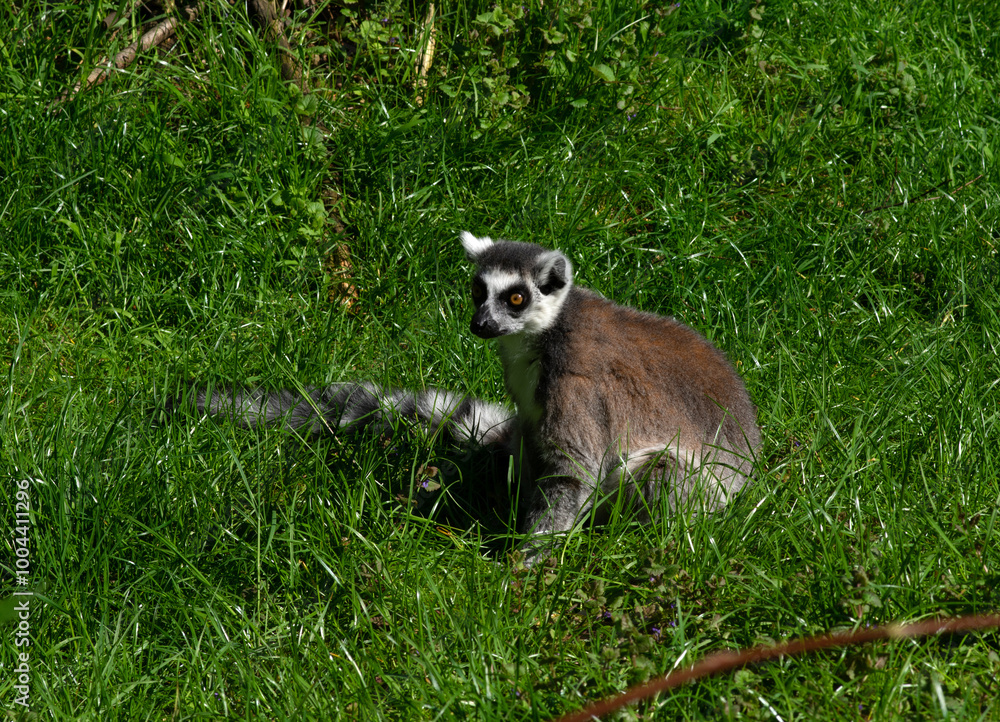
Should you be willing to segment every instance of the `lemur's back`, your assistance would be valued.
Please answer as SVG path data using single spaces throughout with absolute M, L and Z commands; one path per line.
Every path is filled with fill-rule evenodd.
M 629 435 L 635 446 L 647 446 L 662 440 L 664 432 L 680 432 L 682 441 L 693 443 L 713 440 L 721 426 L 723 437 L 735 448 L 749 452 L 761 443 L 753 406 L 741 380 L 725 355 L 700 334 L 676 320 L 620 306 L 577 286 L 567 301 L 565 310 L 567 331 L 563 337 L 565 370 L 557 377 L 583 394 L 576 402 L 582 407 L 599 405 L 593 423 L 605 425 L 608 436 Z M 591 385 L 580 384 L 581 379 L 590 379 Z
M 672 485 L 671 498 L 686 498 L 697 483 L 709 483 L 701 497 L 713 509 L 745 485 L 760 438 L 755 409 L 741 380 L 723 353 L 697 332 L 675 320 L 620 306 L 577 286 L 568 294 L 558 324 L 538 338 L 542 372 L 538 386 L 538 403 L 546 410 L 536 427 L 525 433 L 536 436 L 529 447 L 529 459 L 541 477 L 564 465 L 551 462 L 551 449 L 562 449 L 578 471 L 570 476 L 582 481 L 587 494 L 611 494 L 623 481 L 623 474 L 654 473 L 652 466 L 660 465 L 657 481 L 640 480 L 646 507 L 653 505 L 664 484 Z M 565 526 L 571 520 L 566 516 L 555 526 Z

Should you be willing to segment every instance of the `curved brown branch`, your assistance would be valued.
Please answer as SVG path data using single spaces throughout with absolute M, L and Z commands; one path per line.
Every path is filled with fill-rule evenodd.
M 1000 627 L 1000 614 L 928 620 L 909 624 L 893 624 L 848 632 L 822 635 L 771 646 L 734 651 L 717 652 L 686 668 L 672 672 L 661 678 L 633 687 L 622 694 L 599 701 L 581 710 L 559 718 L 554 722 L 586 722 L 630 704 L 703 677 L 736 669 L 784 656 L 793 656 L 833 648 L 851 646 L 884 639 L 904 639 L 936 635 L 978 631 Z

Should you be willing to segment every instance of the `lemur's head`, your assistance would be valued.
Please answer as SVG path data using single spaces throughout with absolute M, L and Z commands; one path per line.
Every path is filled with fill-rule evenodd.
M 555 322 L 572 285 L 572 265 L 567 257 L 558 251 L 546 249 L 535 244 L 506 241 L 494 241 L 488 237 L 477 238 L 468 232 L 462 232 L 461 240 L 468 258 L 477 264 L 477 270 L 472 282 L 472 296 L 476 309 L 471 324 L 471 330 L 475 335 L 487 339 L 518 333 L 534 335 L 546 330 Z

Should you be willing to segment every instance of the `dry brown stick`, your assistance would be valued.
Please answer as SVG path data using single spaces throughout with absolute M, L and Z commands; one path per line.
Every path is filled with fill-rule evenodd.
M 178 16 L 172 16 L 167 18 L 116 55 L 111 65 L 101 65 L 95 68 L 83 83 L 77 83 L 73 90 L 59 100 L 72 99 L 80 92 L 105 81 L 110 75 L 113 69 L 121 70 L 134 62 L 139 53 L 143 53 L 163 42 L 174 33 L 179 22 Z M 189 21 L 196 18 L 201 8 L 201 2 L 193 8 L 189 8 L 187 12 Z
M 265 37 L 268 41 L 277 43 L 279 50 L 279 58 L 281 74 L 284 80 L 300 80 L 301 72 L 293 51 L 283 32 L 282 24 L 278 16 L 274 3 L 269 0 L 249 0 L 248 4 L 253 14 L 265 32 Z
M 112 11 L 105 17 L 104 21 L 105 29 L 110 30 L 121 20 L 128 20 L 134 12 L 136 2 L 134 0 L 126 9 L 123 16 L 119 18 L 116 12 Z M 95 65 L 95 69 L 88 77 L 85 87 L 89 87 L 98 77 L 101 69 L 106 69 L 109 62 L 106 55 Z M 82 82 L 77 82 L 71 92 L 64 93 L 60 98 L 59 103 L 76 95 L 85 84 Z M 113 44 L 119 33 L 120 28 L 114 28 L 108 41 L 108 45 Z
M 581 710 L 559 718 L 554 722 L 586 722 L 633 703 L 706 676 L 721 673 L 784 656 L 793 656 L 833 648 L 851 646 L 884 639 L 896 640 L 942 634 L 978 631 L 1000 627 L 1000 614 L 991 614 L 929 620 L 908 624 L 892 624 L 848 632 L 816 636 L 767 647 L 758 647 L 736 651 L 724 651 L 711 654 L 700 661 L 683 669 L 671 672 L 664 677 L 633 687 L 622 694 L 599 701 Z
M 430 2 L 427 16 L 424 25 L 422 47 L 416 62 L 417 79 L 415 84 L 418 89 L 426 86 L 426 82 L 433 60 L 436 42 L 436 35 L 434 27 L 435 13 L 435 4 Z M 418 105 L 422 104 L 423 100 L 418 90 L 416 101 Z

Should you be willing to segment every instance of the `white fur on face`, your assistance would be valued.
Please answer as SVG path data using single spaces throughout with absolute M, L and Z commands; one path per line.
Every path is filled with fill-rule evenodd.
M 540 333 L 551 327 L 558 317 L 569 290 L 570 286 L 568 285 L 546 296 L 535 289 L 531 308 L 524 318 L 523 330 L 527 333 L 532 335 Z
M 517 272 L 492 268 L 483 271 L 480 276 L 487 289 L 488 294 L 491 299 L 515 285 L 524 284 L 530 287 L 531 283 Z
M 477 237 L 467 231 L 463 231 L 460 235 L 460 238 L 467 256 L 470 260 L 474 260 L 485 250 L 493 245 L 493 240 L 489 237 Z
M 570 260 L 563 254 L 557 251 L 548 251 L 539 258 L 533 271 L 535 282 L 543 285 L 551 279 L 554 265 L 562 263 L 562 274 L 566 284 L 561 288 L 546 295 L 536 291 L 530 316 L 526 317 L 524 327 L 525 333 L 536 334 L 546 330 L 554 324 L 559 314 L 571 287 L 573 270 Z

